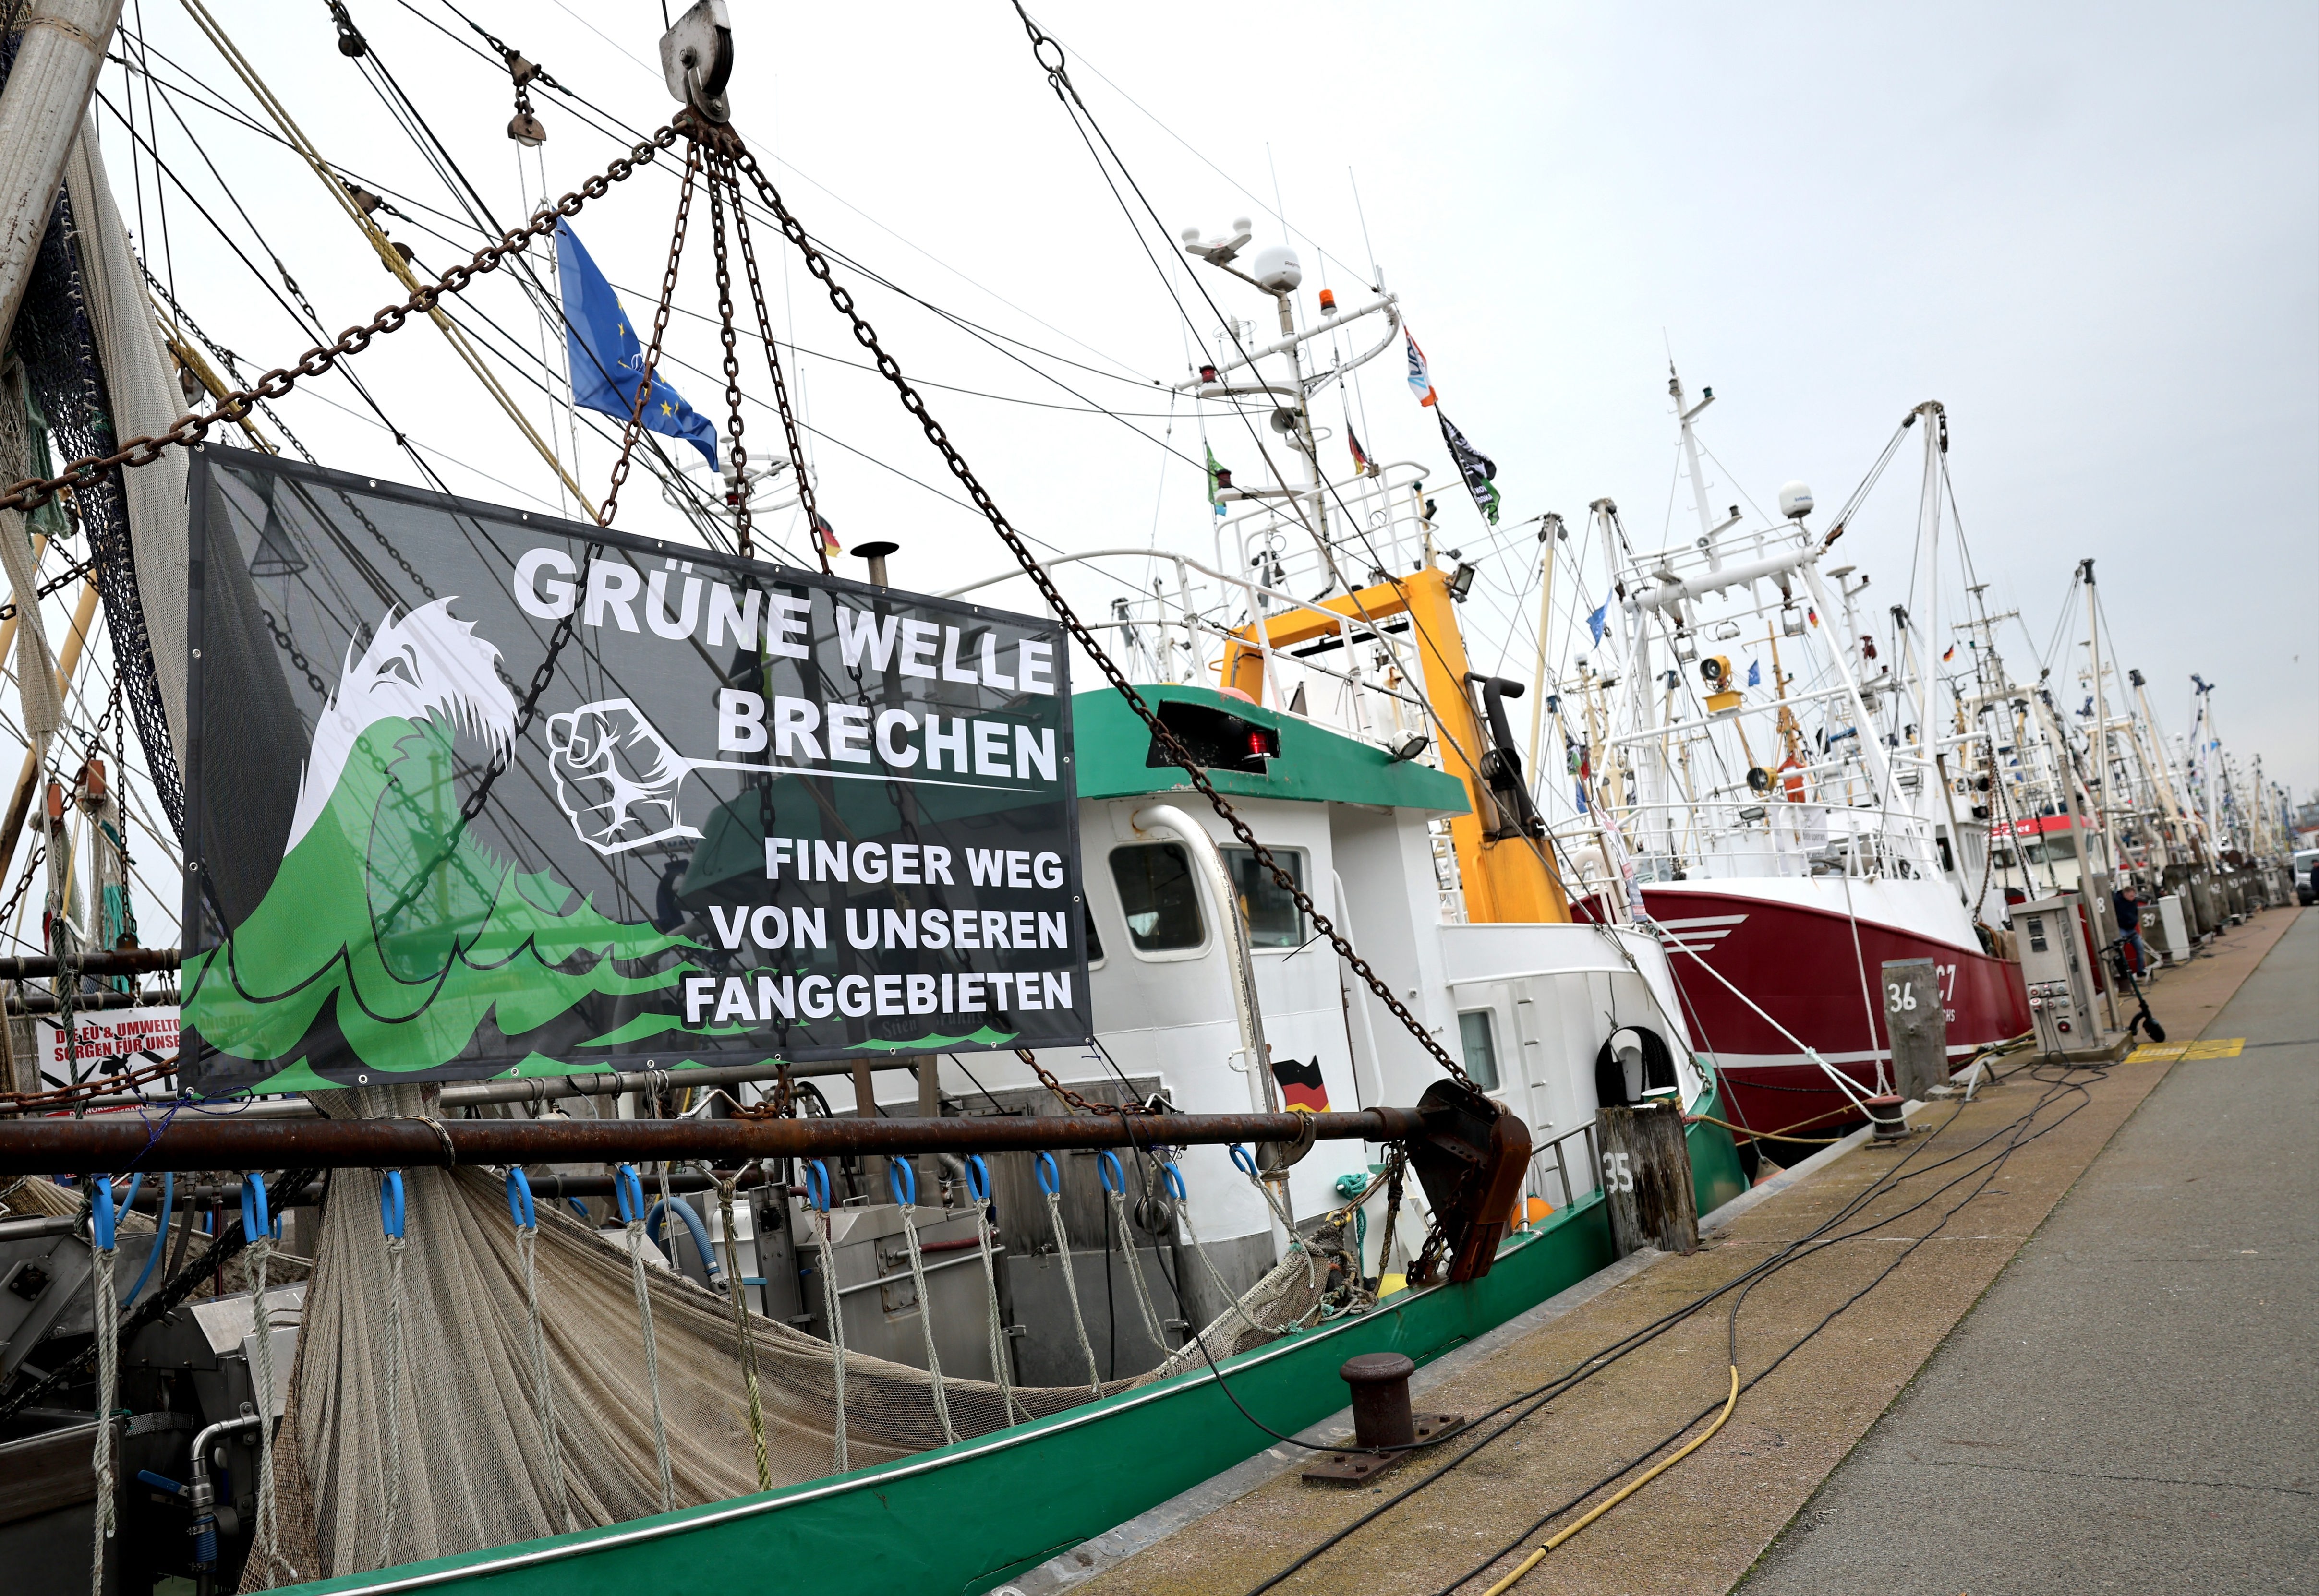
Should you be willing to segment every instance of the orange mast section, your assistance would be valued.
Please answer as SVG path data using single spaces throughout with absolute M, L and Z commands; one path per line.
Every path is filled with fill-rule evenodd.
M 1379 622 L 1406 613 L 1417 636 L 1424 694 L 1442 744 L 1442 768 L 1465 783 L 1470 809 L 1450 822 L 1469 923 L 1566 923 L 1571 917 L 1566 898 L 1548 863 L 1550 843 L 1507 827 L 1502 838 L 1490 836 L 1499 810 L 1478 768 L 1489 739 L 1467 684 L 1469 666 L 1447 573 L 1429 568 L 1394 581 L 1267 618 L 1260 645 L 1253 624 L 1226 640 L 1221 682 L 1258 702 L 1264 700 L 1264 649 L 1282 650 L 1338 632 L 1343 619 Z

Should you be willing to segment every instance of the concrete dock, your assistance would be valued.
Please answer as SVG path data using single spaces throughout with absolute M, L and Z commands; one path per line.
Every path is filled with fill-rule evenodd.
M 2314 1284 L 2314 1137 L 2319 1137 L 2319 911 L 2272 910 L 2219 938 L 2211 953 L 2159 978 L 2150 996 L 2173 1042 L 2101 1071 L 2018 1067 L 1969 1104 L 1926 1106 L 1902 1150 L 1860 1146 L 1814 1160 L 1735 1204 L 1693 1256 L 1639 1256 L 1420 1374 L 1418 1407 L 1475 1415 L 1558 1380 L 1560 1393 L 1477 1423 L 1470 1438 L 1410 1458 L 1353 1491 L 1303 1484 L 1298 1449 L 1282 1447 L 1023 1576 L 1020 1591 L 1245 1596 L 1309 1555 L 1277 1591 L 1479 1594 L 1548 1536 L 1706 1428 L 1728 1393 L 1734 1291 L 1603 1364 L 1595 1356 L 1751 1270 L 1789 1258 L 1746 1293 L 1735 1325 L 1744 1393 L 1719 1434 L 1541 1561 L 1518 1586 L 1522 1596 L 1563 1592 L 1967 1592 L 2319 1590 L 2319 1303 Z

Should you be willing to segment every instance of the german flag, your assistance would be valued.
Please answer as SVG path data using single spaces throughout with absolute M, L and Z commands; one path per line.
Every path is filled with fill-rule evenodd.
M 1308 1062 L 1287 1059 L 1273 1061 L 1272 1070 L 1286 1108 L 1294 1112 L 1329 1113 L 1327 1091 L 1317 1058 Z

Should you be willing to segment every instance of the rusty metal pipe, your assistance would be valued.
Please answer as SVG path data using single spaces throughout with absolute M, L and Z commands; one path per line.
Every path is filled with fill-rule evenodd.
M 1420 1133 L 1417 1109 L 1385 1107 L 1352 1114 L 1126 1116 L 1105 1115 L 919 1119 L 824 1119 L 655 1121 L 423 1121 L 416 1118 L 247 1123 L 181 1117 L 158 1128 L 136 1121 L 44 1119 L 0 1123 L 0 1175 L 98 1171 L 371 1168 L 699 1159 L 727 1169 L 762 1159 L 1297 1141 L 1304 1139 L 1394 1141 Z
M 177 971 L 183 960 L 180 950 L 171 948 L 89 951 L 76 961 L 78 973 L 92 978 Z M 0 957 L 0 979 L 53 978 L 58 973 L 58 961 L 52 955 Z

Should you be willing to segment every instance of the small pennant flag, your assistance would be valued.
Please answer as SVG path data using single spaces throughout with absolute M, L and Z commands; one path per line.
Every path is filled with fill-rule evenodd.
M 1952 644 L 1942 656 L 1943 663 L 1947 663 L 1954 659 L 1956 650 L 1956 645 Z
M 1759 685 L 1761 678 L 1759 663 L 1751 659 L 1746 684 L 1748 688 Z
M 1283 1106 L 1291 1112 L 1320 1114 L 1329 1112 L 1329 1100 L 1318 1058 L 1308 1062 L 1288 1059 L 1275 1060 L 1270 1067 L 1279 1088 Z
M 1807 614 L 1809 624 L 1816 627 L 1819 626 L 1819 620 L 1815 609 L 1807 606 Z
M 842 546 L 831 524 L 817 511 L 813 518 L 813 528 L 817 542 L 826 555 L 835 555 L 842 552 Z
M 1208 500 L 1216 517 L 1223 518 L 1227 512 L 1220 496 L 1222 491 L 1232 485 L 1230 469 L 1219 464 L 1210 446 L 1206 450 L 1206 464 L 1208 482 Z
M 1607 612 L 1611 600 L 1607 595 L 1604 602 L 1588 616 L 1588 622 L 1594 644 L 1599 645 L 1602 642 L 1607 623 Z
M 1418 397 L 1421 405 L 1430 407 L 1437 403 L 1437 396 L 1430 382 L 1426 360 L 1412 336 L 1404 328 L 1408 368 L 1407 380 L 1412 390 Z
M 1445 442 L 1478 509 L 1493 527 L 1499 521 L 1501 496 L 1493 482 L 1495 464 L 1475 449 L 1440 410 L 1437 410 Z
M 1366 475 L 1374 473 L 1373 464 L 1349 425 L 1347 428 L 1347 438 L 1357 473 Z

